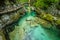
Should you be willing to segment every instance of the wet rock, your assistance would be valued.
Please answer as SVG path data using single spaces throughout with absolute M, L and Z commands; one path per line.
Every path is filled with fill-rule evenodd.
M 58 10 L 56 6 L 58 5 L 55 4 L 51 6 L 46 10 L 50 13 L 50 14 L 56 16 L 60 17 L 60 10 Z
M 5 23 L 6 23 L 10 20 L 10 16 L 8 15 L 2 15 L 1 20 Z
M 52 27 L 51 23 L 50 23 L 47 21 L 40 18 L 36 17 L 36 21 L 35 22 L 41 25 L 42 25 L 43 29 L 44 28 L 50 29 Z
M 3 11 L 4 11 L 5 7 L 0 7 L 0 12 Z
M 0 20 L 0 30 L 4 27 L 3 23 L 4 24 L 2 21 L 2 20 Z
M 16 8 L 18 6 L 14 5 L 12 6 Z
M 6 6 L 7 12 L 9 8 L 10 10 L 11 8 L 11 6 L 7 5 L 9 6 Z
M 20 15 L 20 13 L 15 12 L 11 14 L 10 13 L 11 21 L 15 21 L 19 19 Z
M 9 30 L 7 31 L 8 33 L 11 32 L 15 29 L 14 25 L 16 24 L 10 24 L 12 25 L 8 25 L 6 28 L 6 30 Z

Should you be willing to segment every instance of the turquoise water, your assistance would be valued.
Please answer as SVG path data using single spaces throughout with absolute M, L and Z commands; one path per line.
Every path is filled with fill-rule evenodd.
M 21 17 L 18 24 L 19 26 L 18 25 L 19 30 L 17 30 L 21 33 L 21 30 L 19 29 L 23 29 L 25 31 L 22 31 L 24 33 L 21 35 L 25 35 L 21 37 L 23 38 L 18 37 L 21 36 L 19 33 L 16 33 L 14 39 L 11 40 L 59 40 L 56 35 L 55 33 L 57 32 L 54 32 L 54 31 L 42 28 L 42 26 L 41 25 L 36 23 L 33 25 L 33 22 L 36 16 L 36 13 L 33 11 L 29 12 L 31 13 L 27 12 L 22 18 Z M 31 21 L 31 22 L 30 23 L 30 21 Z M 31 23 L 32 23 L 32 24 L 31 25 Z M 37 24 L 37 25 L 36 26 L 36 24 Z

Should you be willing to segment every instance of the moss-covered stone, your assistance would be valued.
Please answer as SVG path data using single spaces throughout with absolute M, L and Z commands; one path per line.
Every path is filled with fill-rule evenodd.
M 36 23 L 40 24 L 41 26 L 48 29 L 52 28 L 52 27 L 51 23 L 47 22 L 47 21 L 40 18 L 36 17 Z
M 38 17 L 51 22 L 52 23 L 53 22 L 57 24 L 57 25 L 60 24 L 60 18 L 58 17 L 56 17 L 48 13 L 44 12 L 43 12 L 39 14 Z

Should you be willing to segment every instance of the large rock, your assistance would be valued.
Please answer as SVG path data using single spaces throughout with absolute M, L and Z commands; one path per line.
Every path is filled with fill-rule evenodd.
M 6 15 L 2 15 L 1 20 L 5 23 L 9 21 L 10 20 L 10 16 L 5 14 Z
M 0 22 L 0 26 L 1 28 L 0 29 L 7 27 L 6 26 L 11 24 L 17 21 L 17 19 L 18 21 L 21 16 L 22 15 L 24 15 L 24 11 L 23 14 L 22 13 L 21 15 L 19 11 L 16 12 L 12 12 L 9 14 L 4 14 L 0 16 L 1 17 Z
M 47 21 L 37 17 L 36 18 L 35 22 L 39 24 L 43 27 L 48 29 L 52 28 L 52 27 L 51 23 L 47 22 Z

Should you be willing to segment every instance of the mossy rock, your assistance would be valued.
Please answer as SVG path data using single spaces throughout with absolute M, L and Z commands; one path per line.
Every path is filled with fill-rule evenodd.
M 38 17 L 48 21 L 52 23 L 53 22 L 57 24 L 57 25 L 60 24 L 60 18 L 58 17 L 56 17 L 50 14 L 51 13 L 42 12 Z
M 36 23 L 40 24 L 41 26 L 42 24 L 42 27 L 49 29 L 52 27 L 51 23 L 50 23 L 47 21 L 37 17 L 36 19 Z
M 7 40 L 5 38 L 5 34 L 4 36 L 3 31 L 0 30 L 0 35 L 1 37 L 0 38 L 3 38 L 1 39 L 0 40 Z
M 56 24 L 60 25 L 60 19 L 57 19 L 56 22 Z

